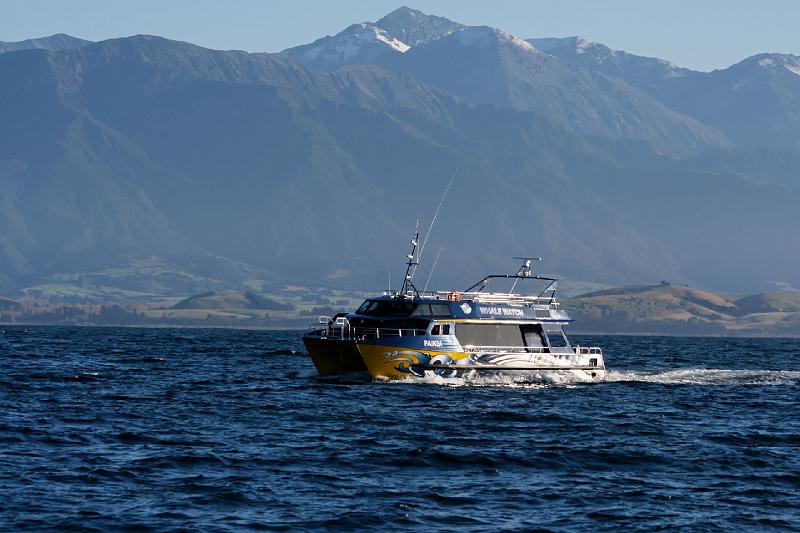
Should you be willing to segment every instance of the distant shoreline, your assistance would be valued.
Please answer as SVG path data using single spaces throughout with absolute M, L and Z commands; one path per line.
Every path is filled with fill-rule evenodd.
M 656 285 L 635 285 L 606 289 L 569 298 L 560 302 L 573 319 L 569 329 L 572 334 L 599 335 L 727 338 L 800 338 L 800 293 L 767 293 L 739 296 L 714 294 L 687 286 L 663 282 Z M 82 304 L 5 298 L 0 303 L 0 325 L 43 326 L 215 329 L 266 331 L 300 331 L 340 312 L 357 308 L 363 299 L 364 294 L 308 288 L 302 292 L 263 294 L 246 291 L 206 292 L 181 299 L 140 302 Z

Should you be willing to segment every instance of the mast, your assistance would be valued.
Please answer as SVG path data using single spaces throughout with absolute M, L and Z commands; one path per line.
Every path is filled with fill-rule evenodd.
M 407 256 L 407 268 L 402 287 L 400 292 L 403 297 L 407 297 L 411 295 L 412 291 L 414 296 L 419 296 L 419 293 L 413 282 L 413 276 L 417 265 L 419 265 L 418 259 L 416 253 L 419 237 L 419 219 L 417 219 L 414 237 L 411 241 L 412 248 L 410 253 Z

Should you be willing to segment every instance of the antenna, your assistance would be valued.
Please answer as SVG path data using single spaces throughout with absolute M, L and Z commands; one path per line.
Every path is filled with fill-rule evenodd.
M 431 279 L 432 275 L 435 270 L 437 264 L 441 253 L 444 246 L 444 242 L 440 246 L 440 247 L 433 265 L 426 281 L 426 283 L 423 289 L 423 292 L 425 292 Z
M 523 264 L 522 265 L 517 273 L 517 276 L 522 277 L 529 277 L 533 276 L 531 265 L 532 261 L 540 261 L 543 259 L 540 257 L 525 257 L 515 256 L 514 259 L 522 260 Z
M 532 261 L 541 261 L 542 257 L 521 257 L 515 256 L 514 259 L 522 260 L 523 263 L 517 273 L 516 278 L 508 294 L 512 293 L 516 285 L 520 278 L 533 277 L 533 272 L 531 266 Z
M 448 193 L 457 174 L 460 169 L 460 163 L 456 168 L 448 184 L 438 205 L 434 215 L 431 223 L 427 231 L 420 250 L 418 265 L 421 261 L 422 256 L 429 237 L 437 219 L 439 212 Z M 414 272 L 415 274 L 416 269 L 415 267 Z

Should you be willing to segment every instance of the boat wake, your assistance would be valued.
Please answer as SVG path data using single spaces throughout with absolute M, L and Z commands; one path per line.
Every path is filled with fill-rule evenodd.
M 444 377 L 432 374 L 421 377 L 413 376 L 398 380 L 386 381 L 395 384 L 428 384 L 455 387 L 471 386 L 481 387 L 539 388 L 557 386 L 572 386 L 587 383 L 611 383 L 632 382 L 671 385 L 700 385 L 719 386 L 730 385 L 745 386 L 800 385 L 800 371 L 715 369 L 697 368 L 681 368 L 652 371 L 623 371 L 607 370 L 605 380 L 595 381 L 576 373 L 567 372 L 536 376 L 525 376 L 504 374 L 488 375 L 470 375 L 462 377 Z
M 695 368 L 684 368 L 680 369 L 668 369 L 650 372 L 644 371 L 620 371 L 608 370 L 606 376 L 606 382 L 640 382 L 671 385 L 793 385 L 800 384 L 800 371 L 762 370 L 739 370 Z

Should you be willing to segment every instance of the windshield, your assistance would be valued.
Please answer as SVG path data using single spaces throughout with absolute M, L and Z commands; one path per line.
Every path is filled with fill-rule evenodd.
M 445 303 L 416 303 L 412 301 L 404 300 L 367 300 L 355 311 L 358 315 L 390 317 L 427 316 L 449 316 L 449 306 Z
M 366 300 L 359 308 L 356 313 L 362 315 L 373 316 L 396 317 L 405 317 L 411 315 L 416 306 L 415 302 L 400 300 Z

